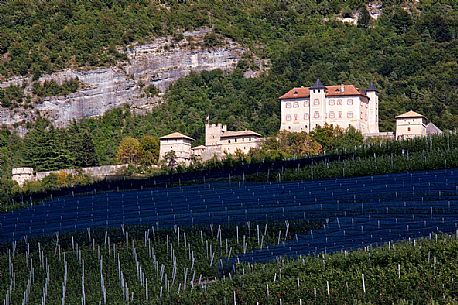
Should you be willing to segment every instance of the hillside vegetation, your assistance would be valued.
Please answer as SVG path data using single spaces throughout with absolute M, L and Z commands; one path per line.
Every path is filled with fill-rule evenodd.
M 243 80 L 235 75 L 225 78 L 220 75 L 193 76 L 179 85 L 169 96 L 169 102 L 175 102 L 178 108 L 164 129 L 171 129 L 179 119 L 181 126 L 187 126 L 211 113 L 215 119 L 227 120 L 230 126 L 242 125 L 267 133 L 275 132 L 278 122 L 277 97 L 292 86 L 309 85 L 318 77 L 328 84 L 339 83 L 353 83 L 364 89 L 373 80 L 381 91 L 380 115 L 383 129 L 393 129 L 393 116 L 411 108 L 426 115 L 440 127 L 452 129 L 458 127 L 457 58 L 458 4 L 455 0 L 423 1 L 415 5 L 409 2 L 393 0 L 383 1 L 383 14 L 376 22 L 361 18 L 358 28 L 335 21 L 335 17 L 359 12 L 364 15 L 366 2 L 360 0 L 344 1 L 244 1 L 235 6 L 231 1 L 151 1 L 147 0 L 101 1 L 43 1 L 8 0 L 0 3 L 0 75 L 5 78 L 17 75 L 31 74 L 37 77 L 42 74 L 69 67 L 110 65 L 126 58 L 123 50 L 131 44 L 167 34 L 177 34 L 183 30 L 209 25 L 218 33 L 231 38 L 251 48 L 258 56 L 272 60 L 272 73 L 255 80 Z M 250 66 L 247 59 L 239 66 L 243 70 Z M 164 111 L 176 109 L 166 107 L 161 112 L 162 117 Z M 183 115 L 182 109 L 191 110 Z
M 247 0 L 234 5 L 232 1 L 168 1 L 132 0 L 114 1 L 9 0 L 0 2 L 0 77 L 7 78 L 16 75 L 38 75 L 69 67 L 88 67 L 113 64 L 125 59 L 124 50 L 134 43 L 140 43 L 159 36 L 169 34 L 179 35 L 180 31 L 205 26 L 212 27 L 217 34 L 229 37 L 246 46 L 259 57 L 271 59 L 271 69 L 258 78 L 248 79 L 243 77 L 243 72 L 253 67 L 252 57 L 248 53 L 231 75 L 216 71 L 193 74 L 178 81 L 165 95 L 165 101 L 147 116 L 135 116 L 126 109 L 117 109 L 98 119 L 89 119 L 61 130 L 54 129 L 41 120 L 33 126 L 27 126 L 30 132 L 24 140 L 6 132 L 1 135 L 1 155 L 3 174 L 8 174 L 11 166 L 31 165 L 39 169 L 55 169 L 61 167 L 114 163 L 120 141 L 127 137 L 141 138 L 146 135 L 158 137 L 170 132 L 179 131 L 197 139 L 196 144 L 203 144 L 204 118 L 209 114 L 212 122 L 224 122 L 231 129 L 252 129 L 266 136 L 273 135 L 278 131 L 280 110 L 277 97 L 294 86 L 309 85 L 318 77 L 326 84 L 351 83 L 365 89 L 372 80 L 380 90 L 380 118 L 382 131 L 394 130 L 394 116 L 411 109 L 424 114 L 442 129 L 454 129 L 458 127 L 458 39 L 458 4 L 455 0 L 423 1 L 416 4 L 395 0 L 383 1 L 383 13 L 377 21 L 367 19 L 366 2 L 360 0 L 344 1 L 261 1 Z M 5 106 L 29 102 L 18 86 L 0 90 L 0 100 Z M 42 95 L 70 93 L 80 86 L 76 83 L 67 89 L 51 85 L 33 88 Z M 336 20 L 337 16 L 347 16 L 356 13 L 362 14 L 358 26 L 348 25 Z

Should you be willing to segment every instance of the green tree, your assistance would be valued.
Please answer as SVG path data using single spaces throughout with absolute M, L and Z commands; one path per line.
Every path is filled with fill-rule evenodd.
M 357 130 L 352 126 L 349 126 L 343 134 L 338 136 L 336 139 L 335 144 L 335 148 L 340 149 L 352 149 L 363 144 L 364 142 L 364 138 L 361 132 Z
M 144 137 L 140 139 L 141 148 L 143 153 L 141 163 L 147 165 L 157 164 L 158 162 L 160 146 L 160 141 L 158 137 L 149 135 L 145 135 Z
M 371 19 L 370 15 L 365 5 L 359 10 L 358 27 L 366 28 L 369 27 Z
M 91 132 L 86 128 L 82 127 L 75 122 L 65 131 L 63 131 L 66 137 L 66 146 L 68 150 L 72 153 L 73 158 L 73 166 L 78 167 L 87 167 L 96 166 L 99 164 L 95 146 Z
M 32 130 L 25 136 L 25 155 L 24 161 L 25 165 L 33 167 L 36 171 L 56 170 L 71 167 L 73 163 L 72 156 L 65 145 L 65 141 L 62 141 L 61 133 L 57 130 L 46 120 L 40 119 Z
M 168 152 L 164 155 L 163 164 L 167 169 L 171 170 L 177 167 L 177 159 L 175 151 L 174 152 L 173 150 Z
M 280 157 L 283 158 L 287 158 L 318 154 L 322 149 L 321 145 L 309 135 L 304 132 L 298 132 L 280 131 L 274 136 L 268 137 L 261 147 L 260 149 L 262 154 L 266 157 L 273 159 Z M 253 152 L 252 156 L 261 157 L 255 152 Z
M 140 142 L 138 139 L 131 137 L 126 137 L 122 139 L 122 140 L 118 148 L 117 153 L 117 158 L 118 162 L 122 163 L 135 164 L 139 164 L 142 157 L 142 147 Z

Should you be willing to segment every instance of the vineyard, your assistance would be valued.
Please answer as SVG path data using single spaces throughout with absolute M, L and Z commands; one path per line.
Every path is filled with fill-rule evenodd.
M 439 170 L 347 178 L 267 182 L 229 181 L 214 181 L 201 184 L 105 192 L 59 197 L 23 209 L 1 214 L 0 238 L 2 243 L 0 265 L 2 280 L 0 286 L 5 304 L 110 304 L 203 303 L 207 304 L 280 303 L 284 304 L 352 302 L 356 300 L 378 303 L 394 302 L 402 299 L 416 303 L 429 300 L 445 302 L 456 297 L 458 291 L 454 281 L 458 243 L 454 237 L 436 236 L 437 233 L 455 234 L 458 229 L 458 169 Z M 400 240 L 411 241 L 397 245 Z

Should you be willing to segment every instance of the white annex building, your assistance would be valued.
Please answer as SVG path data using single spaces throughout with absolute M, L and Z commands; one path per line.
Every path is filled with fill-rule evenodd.
M 205 125 L 206 131 L 206 141 L 205 145 L 201 145 L 193 148 L 191 146 L 193 139 L 183 134 L 177 132 L 164 136 L 160 138 L 160 153 L 159 160 L 164 160 L 167 153 L 174 151 L 176 156 L 175 160 L 177 164 L 190 165 L 193 156 L 202 161 L 206 161 L 216 156 L 219 159 L 224 158 L 226 154 L 233 154 L 239 151 L 242 153 L 247 154 L 251 149 L 259 147 L 262 141 L 261 135 L 255 132 L 249 130 L 241 131 L 228 131 L 226 125 L 218 124 L 212 124 L 208 123 Z
M 160 148 L 159 161 L 164 160 L 166 156 L 169 152 L 173 151 L 175 155 L 175 163 L 180 164 L 189 165 L 191 161 L 191 147 L 193 139 L 192 138 L 177 132 L 164 136 L 160 138 Z
M 399 140 L 406 139 L 410 139 L 418 137 L 422 137 L 437 134 L 441 134 L 442 132 L 437 126 L 430 122 L 430 123 L 427 122 L 427 118 L 421 114 L 411 110 L 407 112 L 396 117 L 396 139 Z
M 280 97 L 281 105 L 281 125 L 280 130 L 299 132 L 303 131 L 308 132 L 312 131 L 315 127 L 327 124 L 346 128 L 351 125 L 361 132 L 365 136 L 375 136 L 379 135 L 378 99 L 378 93 L 375 87 L 372 83 L 367 90 L 361 90 L 353 85 L 345 85 L 325 86 L 319 79 L 310 87 L 300 87 L 292 89 Z

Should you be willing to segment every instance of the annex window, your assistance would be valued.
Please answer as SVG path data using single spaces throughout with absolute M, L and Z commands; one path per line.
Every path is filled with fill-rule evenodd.
M 347 113 L 347 118 L 353 118 L 353 111 L 352 113 L 351 111 Z
M 309 119 L 309 114 L 307 113 L 304 114 L 304 118 L 305 120 Z
M 294 102 L 293 105 L 294 108 L 298 108 L 299 107 L 299 103 L 298 102 Z
M 309 100 L 305 100 L 304 103 L 304 107 L 308 107 L 309 105 Z
M 340 99 L 337 100 L 337 105 L 342 105 L 342 100 Z
M 319 105 L 319 99 L 314 99 L 314 105 Z
M 332 111 L 330 111 L 329 116 L 329 118 L 335 118 L 335 113 Z
M 411 127 L 409 127 L 408 126 L 407 131 L 411 131 Z
M 342 118 L 342 111 L 339 111 L 339 118 Z
M 289 114 L 287 115 L 286 116 L 286 120 L 289 121 L 291 120 L 291 115 Z
M 347 101 L 347 105 L 353 105 L 353 99 L 348 99 Z
M 335 101 L 336 100 L 332 99 L 330 100 L 329 101 L 329 105 L 331 106 L 335 105 Z
M 314 116 L 314 118 L 319 118 L 319 112 L 317 111 L 315 111 Z
M 286 108 L 291 108 L 291 103 L 289 102 L 286 103 Z
M 294 114 L 294 120 L 297 121 L 298 119 L 298 114 Z

